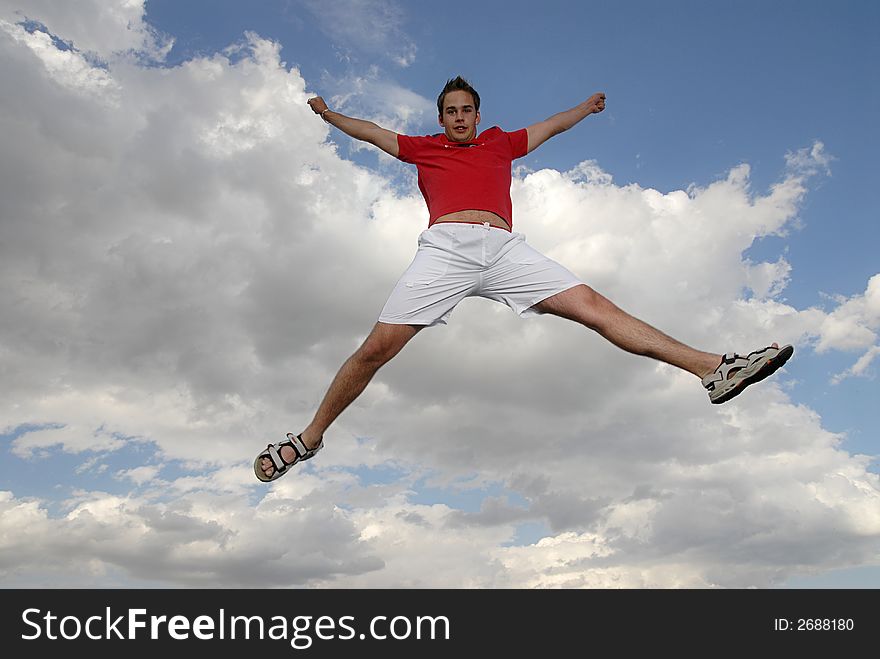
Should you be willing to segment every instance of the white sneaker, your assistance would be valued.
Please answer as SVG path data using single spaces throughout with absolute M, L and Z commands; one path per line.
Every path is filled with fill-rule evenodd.
M 710 401 L 714 404 L 723 403 L 738 395 L 748 386 L 764 379 L 769 376 L 786 363 L 793 353 L 794 349 L 790 344 L 780 348 L 770 347 L 754 351 L 745 356 L 729 353 L 724 356 L 720 364 L 713 372 L 702 379 L 703 386 L 708 390 Z

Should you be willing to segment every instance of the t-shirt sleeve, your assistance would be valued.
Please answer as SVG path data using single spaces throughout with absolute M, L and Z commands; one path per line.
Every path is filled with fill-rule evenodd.
M 528 132 L 526 128 L 523 128 L 507 134 L 511 148 L 511 154 L 513 159 L 519 158 L 525 156 L 528 151 Z
M 398 148 L 398 154 L 397 158 L 402 161 L 408 163 L 414 163 L 418 150 L 418 139 L 407 135 L 397 134 Z

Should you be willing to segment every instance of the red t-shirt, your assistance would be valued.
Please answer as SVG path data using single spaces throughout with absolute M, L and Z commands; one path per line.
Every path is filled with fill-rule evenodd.
M 453 212 L 472 209 L 489 211 L 503 218 L 512 228 L 512 204 L 510 196 L 512 160 L 526 155 L 528 148 L 528 136 L 526 128 L 508 134 L 497 126 L 482 132 L 469 142 L 459 143 L 450 141 L 444 133 L 429 136 L 415 137 L 398 135 L 399 160 L 416 165 L 418 173 L 418 184 L 428 206 L 430 226 L 440 217 Z

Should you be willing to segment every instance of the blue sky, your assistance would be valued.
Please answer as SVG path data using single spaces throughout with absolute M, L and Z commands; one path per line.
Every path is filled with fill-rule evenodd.
M 75 12 L 51 3 L 2 0 L 0 10 L 5 64 L 0 81 L 21 91 L 1 107 L 8 189 L 3 189 L 3 303 L 15 311 L 0 329 L 0 373 L 13 394 L 0 410 L 4 455 L 0 477 L 10 532 L 24 523 L 36 534 L 70 534 L 69 546 L 47 539 L 40 564 L 0 565 L 0 584 L 36 586 L 47 563 L 77 583 L 200 585 L 185 556 L 194 547 L 217 558 L 204 569 L 216 583 L 249 584 L 266 577 L 253 563 L 284 567 L 285 551 L 313 557 L 290 584 L 343 586 L 640 586 L 877 587 L 880 582 L 877 386 L 880 305 L 876 179 L 880 8 L 869 2 L 474 2 L 459 6 L 385 0 L 150 1 L 113 12 L 97 1 Z M 771 383 L 732 406 L 708 410 L 699 387 L 550 320 L 522 321 L 474 301 L 391 364 L 339 424 L 325 454 L 269 489 L 254 483 L 248 462 L 265 437 L 304 423 L 339 364 L 362 339 L 414 248 L 424 212 L 411 170 L 323 125 L 303 103 L 319 93 L 335 108 L 413 135 L 438 132 L 433 104 L 445 79 L 461 74 L 481 92 L 483 127 L 522 128 L 604 90 L 608 109 L 518 161 L 513 193 L 517 230 L 630 311 L 707 350 L 754 349 L 745 341 L 794 341 L 796 358 Z M 280 509 L 300 511 L 288 530 L 263 548 L 252 535 Z M 89 554 L 90 519 L 116 530 L 113 542 Z M 530 438 L 547 432 L 544 452 L 534 457 Z M 561 576 L 556 560 L 589 567 Z M 338 553 L 324 556 L 321 541 L 334 542 Z

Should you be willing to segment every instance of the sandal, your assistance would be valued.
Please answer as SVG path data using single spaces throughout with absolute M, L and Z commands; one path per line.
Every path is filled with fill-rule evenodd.
M 263 482 L 271 482 L 285 474 L 289 468 L 298 463 L 312 458 L 323 446 L 323 439 L 313 449 L 308 449 L 304 444 L 301 437 L 287 432 L 287 439 L 276 444 L 269 444 L 266 449 L 259 453 L 254 462 L 254 471 L 257 478 Z M 281 455 L 281 448 L 286 446 L 291 447 L 296 455 L 292 462 L 286 462 Z M 269 458 L 274 466 L 274 471 L 270 477 L 266 475 L 261 466 L 262 458 Z
M 769 347 L 751 352 L 746 356 L 741 356 L 734 353 L 725 354 L 719 366 L 711 373 L 702 379 L 702 384 L 708 391 L 711 403 L 718 404 L 726 402 L 739 394 L 748 386 L 764 379 L 773 373 L 787 362 L 792 355 L 794 350 L 793 346 L 787 345 L 781 348 Z

